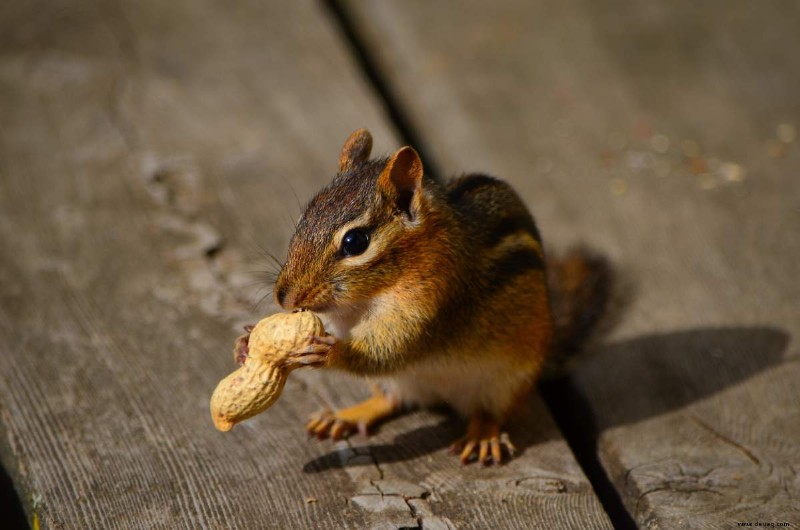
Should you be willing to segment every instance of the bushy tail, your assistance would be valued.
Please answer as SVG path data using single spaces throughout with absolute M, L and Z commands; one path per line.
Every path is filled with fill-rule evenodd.
M 579 352 L 598 330 L 607 316 L 613 293 L 615 281 L 613 269 L 609 261 L 602 255 L 580 246 L 562 255 L 549 256 L 547 260 L 548 286 L 554 322 L 554 335 L 548 371 L 552 376 L 563 369 L 572 357 Z

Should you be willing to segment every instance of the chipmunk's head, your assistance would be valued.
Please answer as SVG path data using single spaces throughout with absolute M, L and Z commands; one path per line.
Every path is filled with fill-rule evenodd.
M 339 171 L 330 184 L 313 197 L 304 210 L 290 243 L 286 262 L 279 275 L 275 288 L 276 301 L 286 309 L 304 308 L 319 312 L 337 311 L 360 306 L 395 283 L 424 248 L 425 241 L 420 235 L 426 216 L 427 199 L 423 189 L 423 167 L 418 154 L 410 147 L 403 147 L 388 158 L 369 160 L 373 140 L 368 131 L 361 129 L 352 134 L 345 143 L 339 159 Z

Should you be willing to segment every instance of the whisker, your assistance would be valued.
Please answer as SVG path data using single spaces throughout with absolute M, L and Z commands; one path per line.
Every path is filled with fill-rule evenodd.
M 283 268 L 284 264 L 276 257 L 271 253 L 267 251 L 264 251 L 264 253 L 272 262 L 279 270 Z
M 267 293 L 256 302 L 251 309 L 251 312 L 256 312 L 264 300 L 273 295 L 274 292 L 271 288 Z
M 249 282 L 240 286 L 244 289 L 249 289 L 254 287 L 259 286 L 259 292 L 261 291 L 260 290 L 268 287 L 272 287 L 274 286 L 274 282 L 269 282 L 271 283 L 266 284 L 262 281 L 252 281 L 254 282 Z
M 262 278 L 277 278 L 279 274 L 278 272 L 269 271 L 261 269 L 263 270 L 257 270 L 243 271 L 243 273 L 252 276 Z
M 246 245 L 251 248 L 248 250 L 259 258 L 268 258 L 272 265 L 276 266 L 279 269 L 283 268 L 283 262 L 279 259 L 265 246 L 262 243 L 251 238 L 247 238 Z
M 248 275 L 254 278 L 272 283 L 276 281 L 279 276 L 279 271 L 264 270 L 248 273 Z
M 304 208 L 303 207 L 294 187 L 290 181 L 287 181 L 287 183 L 294 196 L 296 203 L 298 211 L 302 212 Z M 296 230 L 299 221 L 299 217 L 295 217 L 293 220 L 293 229 Z

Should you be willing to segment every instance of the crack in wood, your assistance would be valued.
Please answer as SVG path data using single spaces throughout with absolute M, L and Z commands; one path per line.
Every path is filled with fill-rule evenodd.
M 213 291 L 214 297 L 223 301 L 219 304 L 226 310 L 209 310 L 208 304 L 200 304 L 212 316 L 238 321 L 254 310 L 252 302 L 237 294 L 233 284 L 221 265 L 224 255 L 235 251 L 228 246 L 218 230 L 197 217 L 202 208 L 202 195 L 199 173 L 192 160 L 187 158 L 173 158 L 165 160 L 156 160 L 154 156 L 145 154 L 139 134 L 130 120 L 126 119 L 122 108 L 120 81 L 113 79 L 106 104 L 109 121 L 119 134 L 129 151 L 141 159 L 140 173 L 145 188 L 153 201 L 162 209 L 161 227 L 190 238 L 190 243 L 174 249 L 173 253 L 182 269 L 190 274 L 188 262 L 193 259 L 204 259 L 209 273 L 217 285 L 201 285 L 203 291 Z M 198 287 L 197 282 L 191 282 L 193 289 Z
M 411 513 L 412 517 L 417 521 L 417 527 L 422 530 L 422 517 L 418 514 L 416 509 L 410 502 L 411 499 L 403 497 L 403 499 Z
M 421 138 L 409 118 L 408 113 L 401 101 L 395 94 L 390 83 L 386 80 L 376 59 L 369 48 L 359 35 L 355 25 L 344 4 L 339 0 L 329 0 L 321 4 L 328 9 L 332 19 L 337 23 L 352 52 L 354 58 L 359 64 L 360 69 L 385 107 L 389 120 L 398 132 L 404 145 L 411 145 L 418 151 L 424 163 L 426 175 L 438 181 L 442 181 L 441 172 L 438 163 Z
M 695 423 L 703 428 L 728 445 L 737 449 L 756 465 L 760 465 L 761 461 L 745 446 L 726 436 L 718 431 L 694 414 L 689 414 L 689 418 Z
M 396 513 L 402 501 L 412 518 L 417 522 L 417 526 L 398 526 L 398 528 L 415 529 L 420 529 L 424 527 L 439 528 L 452 528 L 449 520 L 435 516 L 430 508 L 429 501 L 432 493 L 423 486 L 392 479 L 369 480 L 370 485 L 376 493 L 362 491 L 351 499 L 353 503 L 372 513 L 378 514 L 387 513 Z M 368 497 L 379 497 L 383 501 L 378 504 L 370 501 Z

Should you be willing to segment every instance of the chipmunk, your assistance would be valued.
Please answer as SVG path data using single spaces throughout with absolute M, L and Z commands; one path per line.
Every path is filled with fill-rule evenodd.
M 318 364 L 365 376 L 373 382 L 373 396 L 360 404 L 337 411 L 324 410 L 312 417 L 306 428 L 311 435 L 337 440 L 356 431 L 365 433 L 374 424 L 400 412 L 406 404 L 424 406 L 445 403 L 469 420 L 465 435 L 451 446 L 464 464 L 476 458 L 483 464 L 498 463 L 513 455 L 516 448 L 500 428 L 524 402 L 540 374 L 557 335 L 549 295 L 545 256 L 539 231 L 525 204 L 507 183 L 484 174 L 469 174 L 442 185 L 425 175 L 420 157 L 412 147 L 403 147 L 387 158 L 370 159 L 372 136 L 362 128 L 348 138 L 339 157 L 339 171 L 330 184 L 314 196 L 306 206 L 290 242 L 287 259 L 278 276 L 274 291 L 277 303 L 287 310 L 308 309 L 319 315 L 332 337 L 315 337 L 312 352 Z M 598 267 L 577 256 L 555 276 L 570 278 L 572 291 L 578 290 Z M 597 318 L 591 317 L 578 327 L 588 330 Z

